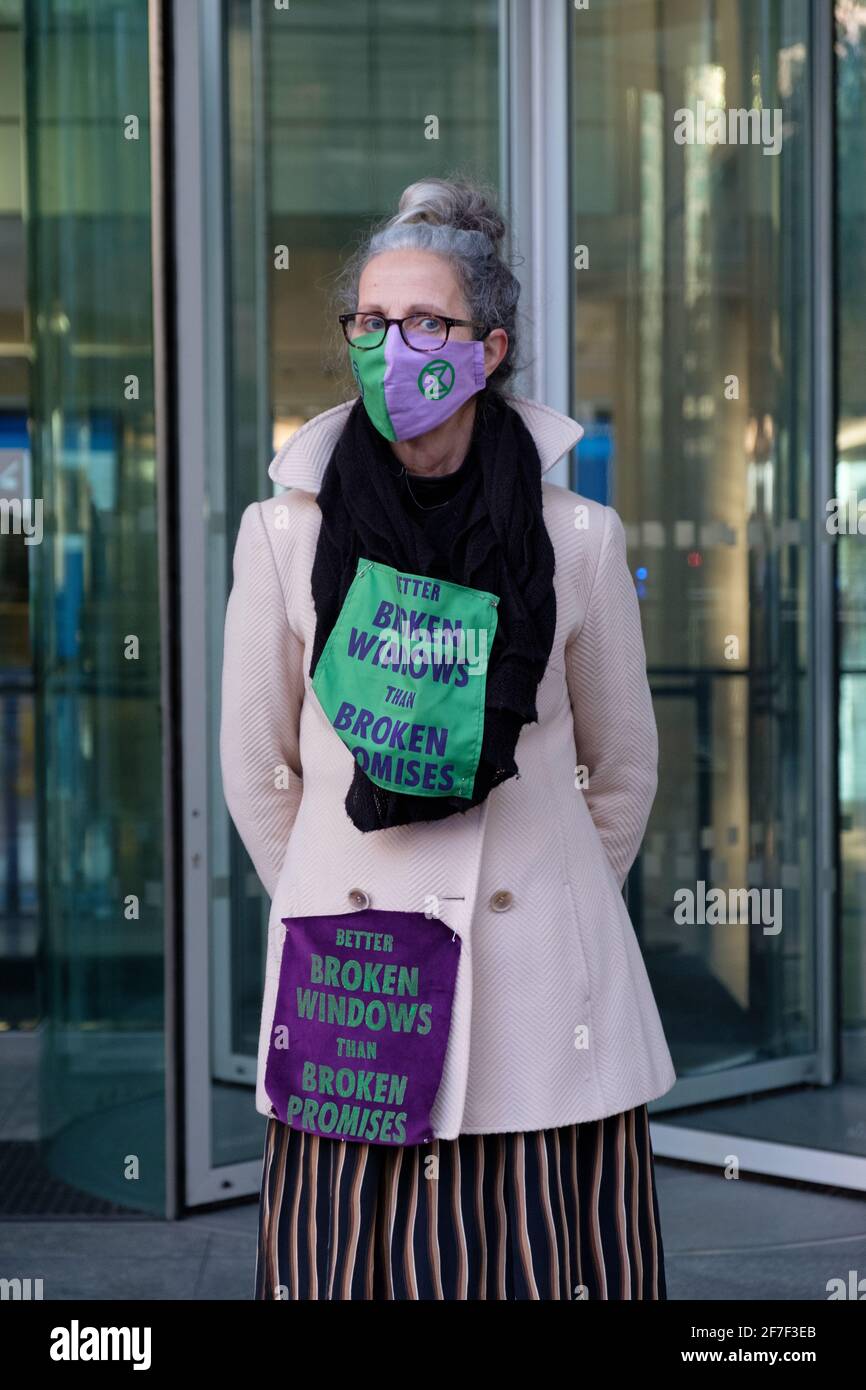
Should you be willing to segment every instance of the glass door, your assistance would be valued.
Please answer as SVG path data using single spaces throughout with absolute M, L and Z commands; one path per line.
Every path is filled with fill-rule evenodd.
M 37 866 L 35 897 L 28 895 L 38 993 L 28 1031 L 34 1049 L 16 1050 L 21 1094 L 40 1102 L 24 1109 L 25 1138 L 41 1140 L 38 1153 L 25 1149 L 29 1182 L 9 1186 L 29 1189 L 46 1210 L 141 1211 L 164 1215 L 171 1189 L 165 1120 L 165 924 L 167 912 L 163 753 L 166 731 L 162 644 L 167 618 L 160 597 L 159 475 L 151 255 L 150 51 L 146 0 L 47 0 L 22 6 L 20 40 L 10 34 L 6 60 L 7 92 L 21 91 L 24 162 L 29 378 L 19 378 L 6 424 L 28 415 L 32 467 L 6 476 L 36 507 L 39 534 L 33 545 L 16 536 L 15 567 L 29 580 Z M 17 612 L 8 627 L 18 665 L 27 649 Z M 62 1207 L 48 1174 L 75 1189 Z
M 186 893 L 186 1070 L 187 1202 L 194 1204 L 258 1190 L 265 1122 L 253 1106 L 268 901 L 224 807 L 218 754 L 219 696 L 223 626 L 237 526 L 245 505 L 272 493 L 266 467 L 281 444 L 308 419 L 354 394 L 327 310 L 328 284 L 363 228 L 392 209 L 403 187 L 424 175 L 461 171 L 497 185 L 501 180 L 502 30 L 499 0 L 446 0 L 431 9 L 406 0 L 296 0 L 284 10 L 257 0 L 178 7 L 176 35 L 180 188 L 202 188 L 201 206 L 178 208 L 182 422 L 184 555 L 185 769 L 187 854 Z M 197 79 L 203 90 L 201 126 L 183 95 Z M 189 365 L 198 357 L 205 366 L 197 378 Z
M 827 856 L 832 805 L 821 797 L 815 734 L 833 707 L 819 709 L 814 617 L 823 559 L 813 496 L 816 433 L 812 313 L 814 209 L 812 7 L 804 0 L 611 0 L 571 16 L 574 415 L 585 425 L 573 487 L 616 506 L 626 524 L 660 736 L 660 782 L 643 849 L 629 881 L 629 900 L 680 1080 L 654 1111 L 830 1079 L 832 1063 L 827 1011 Z

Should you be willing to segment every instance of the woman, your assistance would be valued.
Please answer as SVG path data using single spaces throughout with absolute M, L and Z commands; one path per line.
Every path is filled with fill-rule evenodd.
M 485 192 L 463 181 L 422 180 L 404 191 L 396 215 L 354 255 L 343 276 L 345 348 L 361 394 L 303 425 L 273 460 L 269 476 L 290 491 L 247 507 L 240 523 L 225 630 L 220 750 L 226 803 L 271 901 L 255 1105 L 267 1117 L 255 1297 L 265 1299 L 665 1299 L 664 1265 L 646 1103 L 671 1089 L 676 1076 L 622 891 L 645 828 L 657 785 L 657 740 L 637 600 L 627 565 L 623 526 L 615 510 L 541 479 L 581 436 L 581 428 L 559 412 L 503 391 L 514 370 L 518 283 L 499 253 L 506 226 Z

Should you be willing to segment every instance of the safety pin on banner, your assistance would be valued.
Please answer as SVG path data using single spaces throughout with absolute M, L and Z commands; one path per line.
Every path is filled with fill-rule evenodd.
M 465 895 L 440 895 L 440 901 L 465 901 Z M 452 938 L 452 943 L 457 940 L 457 935 L 456 931 L 453 931 Z

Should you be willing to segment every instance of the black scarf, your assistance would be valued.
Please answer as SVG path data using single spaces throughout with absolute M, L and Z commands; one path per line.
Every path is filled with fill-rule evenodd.
M 370 831 L 414 822 L 438 820 L 481 803 L 496 785 L 519 773 L 513 753 L 523 724 L 537 721 L 536 691 L 549 657 L 555 628 L 554 551 L 543 520 L 540 459 L 532 436 L 515 409 L 487 388 L 477 396 L 472 445 L 478 460 L 448 505 L 454 509 L 452 542 L 447 560 L 438 556 L 419 521 L 401 504 L 395 480 L 403 469 L 390 447 L 371 422 L 360 398 L 351 410 L 325 472 L 317 500 L 323 516 L 310 580 L 317 619 L 310 670 L 312 675 L 342 607 L 361 556 L 407 572 L 487 590 L 499 596 L 497 629 L 488 658 L 483 742 L 472 797 L 426 797 L 386 790 L 373 783 L 357 764 L 344 806 L 359 831 Z

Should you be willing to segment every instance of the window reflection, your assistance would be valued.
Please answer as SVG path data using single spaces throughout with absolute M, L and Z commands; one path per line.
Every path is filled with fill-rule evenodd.
M 749 1089 L 738 1069 L 764 1064 L 763 1085 L 785 1085 L 805 1073 L 815 1048 L 814 937 L 808 864 L 814 808 L 809 797 L 808 589 L 809 261 L 808 5 L 798 2 L 658 4 L 615 0 L 572 17 L 572 175 L 575 242 L 588 248 L 588 266 L 575 271 L 574 412 L 589 429 L 578 451 L 576 488 L 615 505 L 625 521 L 643 621 L 660 738 L 660 785 L 640 861 L 631 876 L 629 904 L 647 959 L 680 1076 L 705 1077 L 705 1099 Z M 676 893 L 706 889 L 781 889 L 785 929 L 777 934 L 746 922 L 684 925 L 674 920 Z M 684 110 L 694 118 L 693 143 L 678 143 L 673 134 Z M 708 139 L 714 109 L 725 142 Z M 749 133 L 749 143 L 729 143 L 730 131 Z

